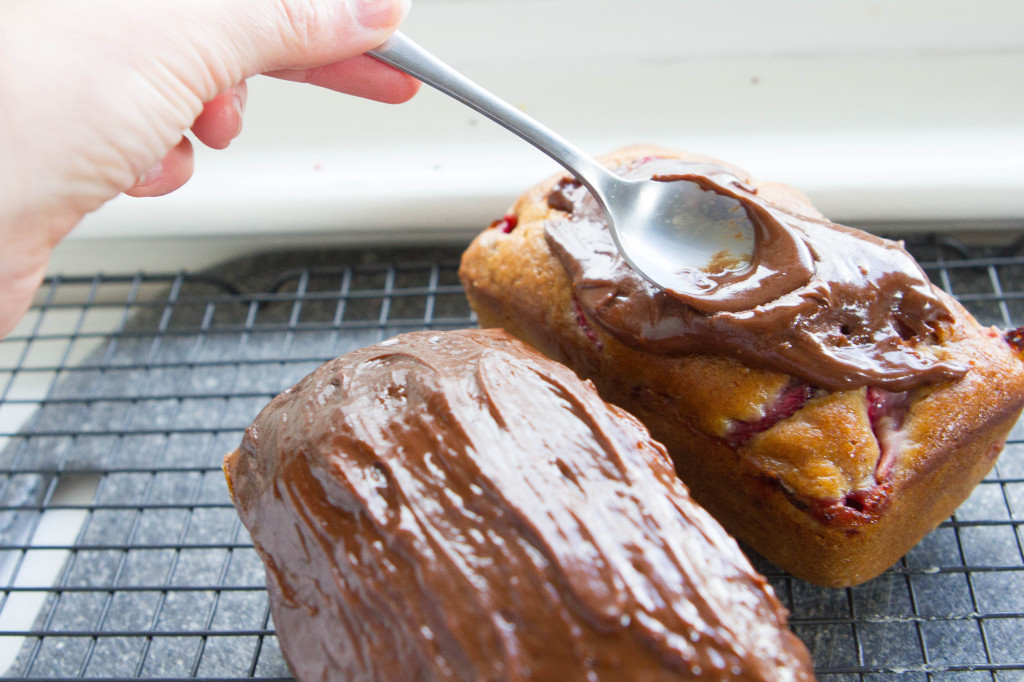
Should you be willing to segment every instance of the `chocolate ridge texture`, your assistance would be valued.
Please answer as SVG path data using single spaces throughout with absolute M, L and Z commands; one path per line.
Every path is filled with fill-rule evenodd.
M 812 680 L 806 649 L 786 627 L 786 611 L 731 538 L 688 496 L 665 451 L 633 416 L 602 401 L 591 384 L 500 330 L 408 333 L 329 362 L 270 402 L 247 430 L 241 446 L 224 459 L 233 501 L 265 564 L 274 623 L 285 657 L 298 679 L 398 680 L 682 680 Z
M 708 176 L 703 189 L 743 200 L 746 212 L 779 217 L 782 231 L 803 238 L 813 256 L 805 285 L 745 310 L 698 310 L 657 291 L 618 261 L 600 214 L 571 179 L 559 174 L 526 191 L 497 225 L 480 233 L 464 254 L 459 276 L 482 327 L 501 327 L 594 382 L 604 398 L 635 414 L 668 450 L 693 496 L 737 538 L 797 577 L 828 586 L 854 585 L 882 573 L 954 510 L 991 468 L 1024 403 L 1024 363 L 996 329 L 982 328 L 960 304 L 931 284 L 900 245 L 828 221 L 796 189 L 754 180 L 738 168 L 717 160 L 650 146 L 636 146 L 606 156 L 606 165 L 628 173 L 650 172 L 667 178 Z M 820 248 L 838 239 L 860 258 Z M 781 311 L 799 313 L 763 324 Z

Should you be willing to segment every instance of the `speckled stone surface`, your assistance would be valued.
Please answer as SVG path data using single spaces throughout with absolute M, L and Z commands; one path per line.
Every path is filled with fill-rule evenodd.
M 131 284 L 119 284 L 111 307 L 118 320 L 114 333 L 85 335 L 81 330 L 28 338 L 26 358 L 33 344 L 66 343 L 65 361 L 45 368 L 54 376 L 43 400 L 21 431 L 1 440 L 0 461 L 0 579 L 5 586 L 26 562 L 26 548 L 43 517 L 57 510 L 79 515 L 73 541 L 51 549 L 63 568 L 55 583 L 41 586 L 42 603 L 32 621 L 1 640 L 19 648 L 6 675 L 17 678 L 289 678 L 269 620 L 262 567 L 228 499 L 219 463 L 264 403 L 327 359 L 404 331 L 467 327 L 475 324 L 455 277 L 461 246 L 402 250 L 268 254 L 234 262 L 195 276 L 162 278 L 150 287 L 148 275 L 132 299 Z M 1018 680 L 1024 672 L 1024 429 L 1019 424 L 994 472 L 957 513 L 884 576 L 854 589 L 834 590 L 803 584 L 753 556 L 791 612 L 794 630 L 808 643 L 823 680 L 902 679 Z M 928 274 L 963 298 L 984 323 L 1024 325 L 1024 262 L 1015 261 L 992 268 L 991 261 L 967 268 L 931 267 Z M 62 285 L 53 283 L 41 315 L 84 315 L 103 306 L 104 295 L 83 293 L 60 308 Z M 916 249 L 922 261 L 963 261 L 963 256 L 931 241 Z M 63 502 L 67 493 L 80 488 L 89 492 L 86 502 Z M 99 279 L 100 293 L 113 284 Z

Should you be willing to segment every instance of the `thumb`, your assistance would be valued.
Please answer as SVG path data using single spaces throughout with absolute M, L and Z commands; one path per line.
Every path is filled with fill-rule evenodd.
M 291 69 L 311 69 L 342 61 L 363 53 L 383 43 L 407 14 L 411 0 L 220 0 L 216 2 L 197 0 L 191 3 L 170 3 L 167 7 L 167 40 L 176 43 L 183 38 L 195 47 L 195 59 L 190 62 L 180 58 L 180 43 L 167 46 L 176 54 L 173 62 L 162 61 L 158 66 L 177 69 L 176 75 L 187 88 L 204 102 L 253 75 Z

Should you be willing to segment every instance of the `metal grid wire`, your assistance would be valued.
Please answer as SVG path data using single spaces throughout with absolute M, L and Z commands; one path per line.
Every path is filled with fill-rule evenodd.
M 475 324 L 456 277 L 458 248 L 413 252 L 291 254 L 250 259 L 201 274 L 55 277 L 47 281 L 28 316 L 0 345 L 0 673 L 10 678 L 289 679 L 269 616 L 261 564 L 229 501 L 220 468 L 222 456 L 237 445 L 244 429 L 266 401 L 327 359 L 407 330 L 465 328 Z M 811 649 L 821 680 L 911 679 L 1024 681 L 1024 429 L 1019 423 L 995 469 L 960 509 L 883 576 L 855 589 L 831 590 L 802 583 L 754 557 L 792 613 L 791 624 Z M 1024 323 L 1024 246 L 981 252 L 931 238 L 913 248 L 933 279 L 961 299 L 983 323 L 1013 328 Z

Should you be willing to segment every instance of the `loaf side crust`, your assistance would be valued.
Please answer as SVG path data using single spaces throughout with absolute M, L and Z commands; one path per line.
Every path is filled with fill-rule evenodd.
M 736 447 L 724 439 L 730 424 L 757 420 L 794 379 L 784 374 L 745 366 L 730 358 L 706 355 L 658 356 L 625 345 L 588 318 L 574 298 L 570 279 L 545 240 L 545 222 L 562 214 L 547 206 L 546 196 L 562 176 L 555 176 L 527 191 L 508 211 L 516 226 L 512 230 L 488 229 L 480 233 L 463 255 L 459 276 L 482 327 L 501 327 L 594 382 L 605 399 L 637 415 L 670 452 L 678 472 L 695 496 L 732 534 L 783 569 L 810 582 L 837 587 L 861 583 L 883 572 L 954 511 L 991 469 L 1024 404 L 1024 364 L 994 329 L 982 328 L 962 306 L 946 296 L 957 320 L 939 352 L 971 368 L 963 379 L 914 389 L 889 451 L 896 454 L 879 481 L 881 446 L 868 418 L 866 388 L 835 392 L 818 391 L 800 410 Z M 739 170 L 717 161 L 756 186 L 760 195 L 785 208 L 811 216 L 821 215 L 800 192 L 783 185 L 757 182 Z M 610 166 L 647 155 L 716 162 L 711 159 L 648 146 L 627 148 L 603 158 Z

